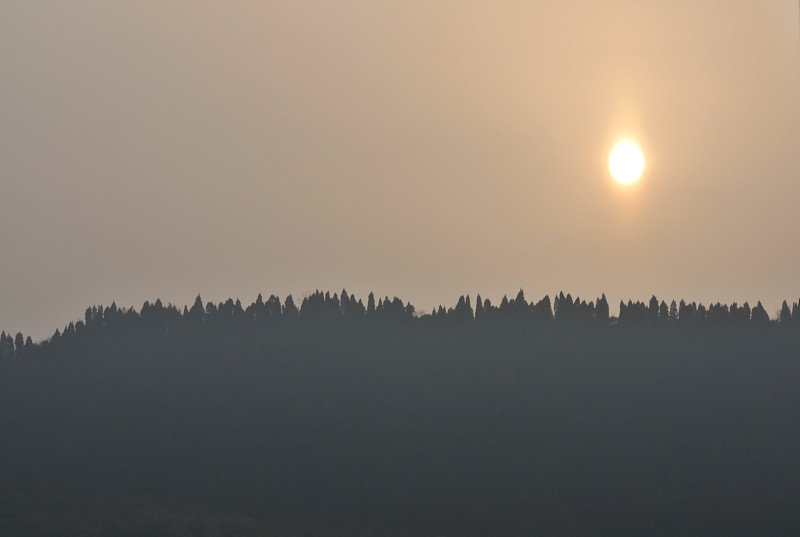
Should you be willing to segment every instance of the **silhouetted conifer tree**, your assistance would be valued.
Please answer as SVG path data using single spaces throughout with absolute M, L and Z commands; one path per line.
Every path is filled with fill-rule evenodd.
M 553 320 L 553 312 L 549 295 L 545 295 L 542 299 L 533 306 L 532 309 L 534 317 L 537 321 L 543 321 L 545 322 Z
M 262 294 L 259 293 L 254 303 L 250 304 L 245 311 L 246 318 L 250 321 L 257 323 L 263 323 L 266 319 L 266 310 Z
M 214 303 L 209 301 L 206 305 L 205 311 L 204 318 L 205 319 L 211 322 L 216 322 L 218 319 L 218 308 Z
M 264 308 L 266 318 L 270 320 L 274 320 L 280 318 L 282 313 L 282 310 L 280 298 L 276 295 L 272 294 L 265 303 Z
M 705 306 L 701 303 L 696 307 L 695 313 L 696 311 L 694 318 L 697 320 L 703 320 L 707 319 L 707 311 Z M 694 306 L 694 301 L 693 304 Z
M 710 304 L 706 313 L 706 317 L 707 319 L 718 323 L 723 322 L 728 319 L 729 313 L 727 306 L 723 306 L 720 302 Z
M 652 295 L 649 302 L 648 311 L 648 315 L 647 317 L 649 321 L 654 322 L 658 320 L 659 304 L 658 300 L 655 295 Z
M 4 330 L 0 335 L 0 358 L 7 359 L 13 358 L 14 354 L 14 348 L 13 339 L 6 335 Z
M 14 347 L 17 357 L 24 357 L 24 337 L 22 333 L 18 332 L 14 339 Z
M 476 297 L 475 316 L 475 320 L 479 322 L 480 321 L 484 320 L 484 309 L 481 297 L 479 293 Z
M 662 300 L 659 307 L 659 311 L 658 318 L 660 322 L 669 322 L 669 308 L 666 303 L 666 302 Z
M 326 312 L 331 315 L 339 315 L 341 311 L 341 305 L 337 292 L 332 297 L 326 292 Z
M 604 292 L 601 297 L 597 299 L 596 303 L 595 314 L 595 320 L 601 324 L 608 324 L 610 315 L 609 310 L 609 306 Z
M 338 313 L 339 306 L 338 303 L 338 297 L 335 306 L 332 298 L 329 293 L 324 293 L 317 289 L 315 292 L 303 299 L 300 309 L 300 316 L 308 318 L 320 318 L 324 316 L 329 316 L 334 313 Z
M 649 321 L 651 318 L 651 314 L 648 305 L 641 301 L 633 302 L 629 299 L 626 309 L 626 321 L 631 321 L 638 322 Z
M 508 299 L 505 294 L 502 299 L 499 307 L 498 312 L 501 316 L 506 317 L 510 316 L 511 312 L 510 304 Z
M 294 318 L 298 316 L 299 312 L 294 302 L 293 298 L 290 293 L 286 298 L 284 303 L 283 310 L 283 316 L 287 318 Z
M 232 298 L 228 298 L 225 302 L 220 304 L 218 308 L 218 314 L 220 320 L 227 323 L 231 321 L 234 315 L 235 305 Z M 190 311 L 190 315 L 192 315 L 191 310 Z
M 237 298 L 234 304 L 232 319 L 234 323 L 239 324 L 243 322 L 245 318 L 245 312 L 240 300 Z
M 119 310 L 114 300 L 112 304 L 108 307 L 104 309 L 103 315 L 105 322 L 106 326 L 111 327 L 118 327 L 121 325 L 122 317 L 122 311 Z
M 530 306 L 526 301 L 523 289 L 520 288 L 519 292 L 513 301 L 513 314 L 518 317 L 523 318 L 527 317 L 530 313 Z
M 496 308 L 494 308 L 489 298 L 484 299 L 483 310 L 484 308 L 484 315 L 486 319 L 490 319 L 494 317 L 495 312 Z
M 781 307 L 779 318 L 782 325 L 788 325 L 791 321 L 791 312 L 787 303 L 786 300 L 784 300 Z
M 752 308 L 751 317 L 752 321 L 759 324 L 765 324 L 769 322 L 769 316 L 762 304 L 758 301 L 757 305 Z
M 196 325 L 202 322 L 204 314 L 205 309 L 200 295 L 198 294 L 193 305 L 189 310 L 187 315 L 185 316 L 185 320 L 187 323 Z M 156 303 L 160 305 L 160 300 Z
M 473 316 L 473 312 L 471 307 L 469 305 L 469 299 L 462 295 L 461 295 L 458 300 L 457 304 L 453 311 L 453 319 L 463 321 L 468 320 L 472 320 Z
M 555 320 L 560 321 L 567 320 L 570 316 L 570 311 L 572 304 L 572 300 L 570 295 L 565 296 L 562 290 L 555 298 L 554 307 L 554 316 Z
M 690 311 L 687 305 L 683 299 L 681 299 L 678 309 L 678 319 L 681 323 L 685 323 L 691 321 Z

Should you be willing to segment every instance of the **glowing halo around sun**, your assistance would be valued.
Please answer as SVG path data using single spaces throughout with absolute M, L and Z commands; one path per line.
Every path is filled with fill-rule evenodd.
M 645 164 L 644 157 L 638 146 L 632 141 L 626 140 L 618 143 L 613 149 L 609 158 L 609 167 L 611 174 L 617 182 L 624 184 L 631 184 L 636 182 L 642 174 Z

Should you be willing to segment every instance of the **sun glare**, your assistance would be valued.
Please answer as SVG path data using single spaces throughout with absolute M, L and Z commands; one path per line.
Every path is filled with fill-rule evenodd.
M 615 146 L 609 158 L 609 168 L 612 175 L 618 182 L 625 184 L 631 184 L 637 181 L 640 177 L 644 169 L 644 157 L 638 146 L 633 141 L 622 141 Z

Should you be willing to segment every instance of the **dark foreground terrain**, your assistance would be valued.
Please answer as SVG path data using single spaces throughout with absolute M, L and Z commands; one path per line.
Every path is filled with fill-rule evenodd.
M 800 535 L 800 331 L 789 323 L 635 322 L 615 324 L 549 319 L 539 322 L 512 317 L 497 322 L 461 320 L 298 315 L 266 321 L 184 322 L 158 317 L 118 323 L 107 313 L 102 323 L 88 311 L 86 325 L 0 362 L 0 535 L 242 535 L 308 536 L 617 535 Z

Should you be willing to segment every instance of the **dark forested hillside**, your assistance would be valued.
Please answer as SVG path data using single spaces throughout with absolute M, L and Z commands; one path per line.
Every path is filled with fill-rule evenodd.
M 463 296 L 454 307 L 419 316 L 411 305 L 396 298 L 358 300 L 344 292 L 312 294 L 296 306 L 292 299 L 260 298 L 245 308 L 239 301 L 205 305 L 199 297 L 191 309 L 145 303 L 140 311 L 101 306 L 88 309 L 84 318 L 43 342 L 2 334 L 0 351 L 0 534 L 7 535 L 787 535 L 800 532 L 800 313 L 796 302 L 771 320 L 762 306 L 650 302 L 621 303 L 618 319 L 610 317 L 606 297 L 588 303 L 567 294 L 528 303 L 522 293 L 497 305 Z

